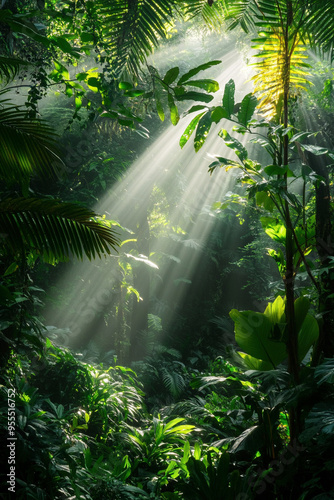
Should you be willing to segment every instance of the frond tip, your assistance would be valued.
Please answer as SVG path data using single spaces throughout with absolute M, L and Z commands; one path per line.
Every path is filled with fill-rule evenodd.
M 61 203 L 56 200 L 29 198 L 8 199 L 0 202 L 0 233 L 3 243 L 15 252 L 24 252 L 27 248 L 36 250 L 46 262 L 51 262 L 55 260 L 66 261 L 72 255 L 82 259 L 84 254 L 90 259 L 103 254 L 110 254 L 110 249 L 116 250 L 119 243 L 118 239 L 114 231 L 98 220 L 97 215 L 92 211 L 72 203 Z

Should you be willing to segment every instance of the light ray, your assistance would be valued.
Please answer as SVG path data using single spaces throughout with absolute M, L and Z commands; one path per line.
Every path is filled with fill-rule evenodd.
M 186 116 L 177 127 L 169 126 L 158 139 L 154 141 L 128 171 L 126 177 L 108 192 L 95 210 L 115 220 L 134 233 L 138 233 L 138 223 L 145 221 L 152 191 L 155 185 L 169 197 L 171 190 L 180 190 L 179 198 L 175 200 L 169 214 L 170 224 L 169 237 L 162 237 L 150 242 L 148 258 L 153 261 L 158 260 L 159 270 L 146 267 L 161 303 L 169 303 L 169 322 L 173 321 L 173 312 L 179 309 L 194 279 L 199 275 L 205 246 L 214 226 L 214 218 L 210 216 L 209 209 L 215 201 L 219 201 L 235 182 L 233 172 L 220 172 L 210 177 L 207 171 L 210 160 L 208 153 L 219 154 L 222 150 L 225 157 L 234 155 L 231 150 L 225 151 L 223 142 L 217 135 L 220 127 L 229 128 L 228 124 L 219 124 L 211 131 L 203 148 L 196 154 L 193 149 L 192 138 L 182 151 L 179 145 L 180 136 L 193 116 Z M 126 269 L 124 254 L 131 252 L 131 243 L 126 243 L 120 250 L 120 255 L 92 262 L 75 263 L 58 284 L 58 288 L 66 290 L 68 307 L 57 312 L 51 307 L 45 314 L 49 322 L 58 327 L 68 327 L 72 332 L 70 345 L 84 344 L 96 337 L 106 335 L 103 316 L 113 308 L 119 312 L 119 303 L 128 291 L 124 285 Z M 216 79 L 220 82 L 221 90 L 215 98 L 217 102 L 222 99 L 222 90 L 231 77 L 236 81 L 238 89 L 238 101 L 249 91 L 249 87 L 242 86 L 248 75 L 240 56 L 235 51 L 224 56 L 222 64 L 223 71 Z M 110 334 L 116 328 L 117 316 L 108 318 Z M 136 238 L 130 232 L 121 235 L 123 240 Z M 183 179 L 183 188 L 177 185 L 176 179 Z M 131 265 L 145 265 L 145 263 L 131 261 Z M 173 251 L 169 258 L 163 257 L 169 254 L 169 248 Z M 121 266 L 115 266 L 115 261 L 122 262 Z M 181 276 L 178 271 L 178 266 L 182 271 Z M 244 136 L 240 142 L 247 141 Z M 178 234 L 177 227 L 182 228 Z M 140 285 L 138 291 L 142 295 Z

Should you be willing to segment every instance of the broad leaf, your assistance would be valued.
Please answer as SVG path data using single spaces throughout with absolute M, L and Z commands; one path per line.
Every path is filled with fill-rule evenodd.
M 193 91 L 189 91 L 175 96 L 178 101 L 191 100 L 203 102 L 209 103 L 208 102 L 212 101 L 213 97 L 212 95 L 207 94 Z
M 287 357 L 286 346 L 284 342 L 279 339 L 275 338 L 274 323 L 271 318 L 264 314 L 258 312 L 248 311 L 238 311 L 234 309 L 230 312 L 230 316 L 235 323 L 235 335 L 236 341 L 242 350 L 246 353 L 254 357 L 262 360 L 269 364 L 274 368 L 279 364 Z
M 217 123 L 222 119 L 224 118 L 228 118 L 229 117 L 227 112 L 224 107 L 220 106 L 216 106 L 218 107 L 211 108 L 211 116 L 212 122 Z
M 163 79 L 163 82 L 167 85 L 169 85 L 175 81 L 179 74 L 179 69 L 178 67 L 174 67 L 170 69 L 169 69 L 165 75 Z
M 241 124 L 245 126 L 247 126 L 248 123 L 251 119 L 254 113 L 255 109 L 257 105 L 257 100 L 253 93 L 248 93 L 243 99 L 241 103 L 241 106 L 238 115 L 238 119 Z

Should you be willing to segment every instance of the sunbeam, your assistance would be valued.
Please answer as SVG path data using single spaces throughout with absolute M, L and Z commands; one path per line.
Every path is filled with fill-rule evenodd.
M 107 193 L 95 209 L 99 213 L 105 214 L 106 218 L 116 221 L 122 226 L 121 234 L 122 244 L 119 254 L 94 262 L 75 263 L 57 286 L 67 291 L 67 309 L 58 311 L 49 306 L 45 314 L 49 323 L 58 327 L 68 327 L 71 332 L 68 341 L 71 346 L 81 347 L 93 340 L 98 341 L 108 348 L 114 347 L 118 342 L 129 343 L 129 336 L 139 332 L 147 327 L 147 313 L 161 313 L 164 319 L 164 330 L 168 329 L 179 312 L 192 284 L 202 274 L 204 249 L 216 223 L 211 206 L 228 192 L 235 183 L 233 172 L 217 172 L 211 177 L 208 172 L 209 154 L 217 154 L 223 150 L 223 141 L 217 136 L 222 124 L 213 127 L 203 148 L 196 155 L 191 140 L 181 151 L 179 144 L 180 136 L 193 116 L 189 115 L 181 119 L 177 127 L 169 126 L 146 150 L 134 163 L 124 178 Z M 245 83 L 249 71 L 245 66 L 240 55 L 234 49 L 222 57 L 221 72 L 216 78 L 222 88 L 217 94 L 214 102 L 221 100 L 224 86 L 232 77 L 236 82 L 238 101 L 249 91 L 249 84 Z M 122 307 L 120 303 L 132 294 L 138 311 L 138 325 L 128 325 L 125 331 L 117 331 Z M 162 202 L 168 205 L 169 221 L 165 221 L 166 227 L 156 238 L 156 222 L 147 215 L 155 209 L 159 213 L 158 205 Z M 128 274 L 133 273 L 135 277 L 132 286 L 126 283 Z M 224 151 L 224 157 L 233 156 L 233 151 Z M 241 142 L 246 143 L 246 137 L 242 136 Z M 111 305 L 115 312 L 110 316 Z M 229 130 L 230 124 L 222 125 Z M 229 244 L 233 245 L 231 234 Z

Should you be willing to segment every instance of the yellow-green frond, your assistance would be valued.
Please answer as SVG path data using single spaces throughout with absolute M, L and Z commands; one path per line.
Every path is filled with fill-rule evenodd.
M 258 38 L 253 40 L 253 46 L 258 52 L 254 57 L 258 59 L 253 65 L 255 67 L 256 73 L 252 79 L 254 83 L 254 90 L 258 95 L 260 102 L 258 109 L 266 118 L 270 119 L 279 114 L 279 108 L 285 88 L 288 90 L 288 95 L 291 97 L 297 94 L 299 90 L 305 88 L 308 74 L 306 69 L 308 65 L 304 62 L 307 58 L 305 46 L 299 38 L 295 37 L 290 40 L 288 46 L 286 46 L 284 37 L 280 30 L 275 30 L 275 32 L 264 31 L 260 33 Z

